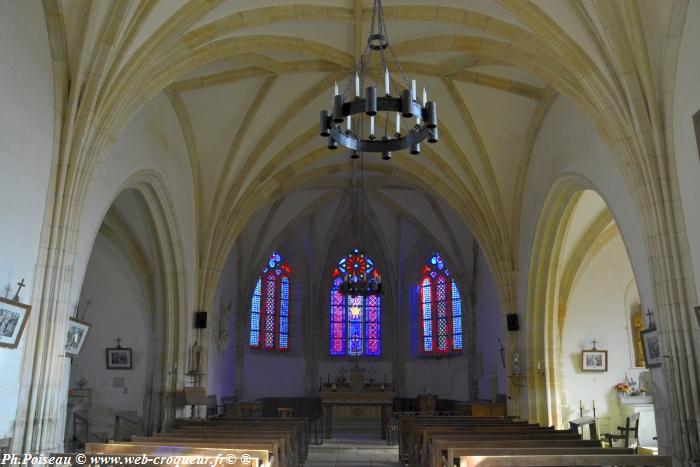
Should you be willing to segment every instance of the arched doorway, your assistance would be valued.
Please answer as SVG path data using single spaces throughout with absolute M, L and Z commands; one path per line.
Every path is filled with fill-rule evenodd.
M 148 434 L 169 424 L 176 412 L 175 393 L 182 385 L 179 368 L 185 368 L 186 353 L 178 343 L 187 341 L 183 336 L 186 320 L 180 260 L 177 236 L 173 236 L 172 221 L 161 200 L 162 195 L 147 173 L 134 179 L 114 200 L 106 213 L 96 234 L 73 318 L 88 324 L 89 329 L 82 348 L 71 358 L 65 441 L 67 447 L 79 447 L 81 443 L 124 438 L 136 433 Z
M 653 407 L 647 398 L 629 399 L 618 394 L 614 387 L 619 383 L 631 384 L 633 392 L 652 391 L 653 385 L 640 352 L 640 334 L 654 318 L 645 315 L 633 269 L 623 237 L 606 202 L 582 180 L 566 176 L 554 185 L 541 213 L 537 228 L 528 280 L 526 353 L 528 357 L 527 389 L 529 419 L 566 428 L 570 420 L 585 416 L 597 417 L 599 432 L 617 432 L 616 427 L 625 424 L 626 417 L 640 411 L 640 440 L 643 445 L 655 445 L 655 424 Z M 591 366 L 586 358 L 597 355 L 603 358 Z

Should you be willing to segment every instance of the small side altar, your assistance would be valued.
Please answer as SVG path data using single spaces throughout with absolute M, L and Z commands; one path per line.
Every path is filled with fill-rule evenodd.
M 325 430 L 325 438 L 332 438 L 334 427 L 350 431 L 359 430 L 366 431 L 373 428 L 380 432 L 382 439 L 386 439 L 386 426 L 390 416 L 393 404 L 394 394 L 393 388 L 385 383 L 376 383 L 365 378 L 365 369 L 357 367 L 350 369 L 350 382 L 345 381 L 344 374 L 333 383 L 327 382 L 320 388 L 320 394 L 322 405 L 322 414 Z

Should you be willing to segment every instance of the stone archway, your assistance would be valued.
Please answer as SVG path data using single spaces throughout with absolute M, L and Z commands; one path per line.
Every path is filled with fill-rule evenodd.
M 579 323 L 583 289 L 588 287 L 585 292 L 590 298 L 600 293 L 606 284 L 583 278 L 588 268 L 601 262 L 599 252 L 619 255 L 619 263 L 634 284 L 634 274 L 624 241 L 606 202 L 597 193 L 591 183 L 579 176 L 568 175 L 559 179 L 551 188 L 542 208 L 536 230 L 528 278 L 525 351 L 526 359 L 527 414 L 530 419 L 550 425 L 564 426 L 574 415 L 578 416 L 578 404 L 572 409 L 572 394 L 567 394 L 567 382 L 570 390 L 575 384 L 571 381 L 582 375 L 579 362 L 573 357 L 572 348 L 583 350 L 597 336 L 591 336 L 576 342 L 570 342 L 577 333 L 572 331 L 566 317 Z M 625 379 L 628 367 L 634 367 L 633 359 L 628 362 L 628 337 L 628 323 L 629 312 L 626 308 L 629 297 L 630 280 L 626 279 L 612 292 L 620 294 L 619 316 L 611 316 L 605 330 L 621 335 L 619 341 L 598 328 L 599 333 L 607 335 L 607 346 L 619 347 L 624 350 L 611 356 L 624 370 L 616 369 L 621 374 L 605 373 L 597 380 Z M 609 382 L 610 388 L 600 388 L 598 414 L 601 415 L 601 406 L 608 408 L 606 398 L 610 398 L 613 382 Z M 584 413 L 590 416 L 592 402 L 588 400 L 584 405 Z M 635 302 L 639 303 L 639 293 L 636 292 Z M 595 334 L 596 328 L 587 330 Z M 614 321 L 616 328 L 609 329 Z
M 97 229 L 106 219 L 109 224 L 108 210 L 120 194 L 129 191 L 138 196 L 150 231 L 149 241 L 154 250 L 153 300 L 154 306 L 151 341 L 153 350 L 148 365 L 149 380 L 146 385 L 144 400 L 145 415 L 143 423 L 147 433 L 172 423 L 176 415 L 175 394 L 183 386 L 187 352 L 183 345 L 187 340 L 185 282 L 181 238 L 170 195 L 160 174 L 151 170 L 144 170 L 134 174 L 122 183 L 97 219 L 84 217 L 81 228 L 85 233 L 82 237 L 82 243 L 76 242 L 75 248 L 87 252 L 85 262 L 97 235 Z M 83 283 L 83 278 L 76 275 L 65 284 L 66 294 L 73 288 L 75 296 L 65 298 L 74 305 L 62 304 L 62 317 L 52 329 L 32 330 L 31 342 L 25 349 L 37 356 L 31 360 L 35 365 L 25 365 L 23 377 L 27 382 L 21 386 L 20 397 L 25 403 L 19 405 L 12 449 L 16 452 L 38 451 L 42 446 L 47 449 L 61 449 L 66 423 L 66 399 L 58 394 L 66 394 L 69 386 L 69 369 L 64 351 L 68 318 L 74 315 L 81 286 L 72 281 Z M 54 389 L 50 391 L 33 381 L 44 379 L 54 381 Z M 55 423 L 33 424 L 28 421 L 36 418 L 39 412 L 42 418 L 51 418 Z M 57 356 L 60 360 L 38 358 L 44 353 Z M 45 266 L 47 270 L 61 267 L 49 261 Z M 48 397 L 46 404 L 37 404 L 38 397 Z M 139 262 L 138 254 L 131 254 L 131 261 Z M 37 346 L 48 339 L 51 345 Z M 81 256 L 75 250 L 72 255 Z M 144 272 L 140 266 L 135 269 Z

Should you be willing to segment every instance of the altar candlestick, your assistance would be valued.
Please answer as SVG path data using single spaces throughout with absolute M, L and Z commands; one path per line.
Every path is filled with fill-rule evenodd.
M 358 97 L 360 96 L 360 81 L 359 74 L 357 73 L 355 73 L 355 96 Z

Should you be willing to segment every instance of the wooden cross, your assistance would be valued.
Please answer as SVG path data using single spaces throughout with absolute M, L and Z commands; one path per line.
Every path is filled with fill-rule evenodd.
M 117 348 L 121 348 L 121 345 L 120 344 L 122 339 L 119 337 L 118 336 L 116 340 L 115 338 L 115 340 L 117 344 Z
M 13 296 L 13 301 L 19 301 L 19 294 L 22 288 L 26 286 L 25 282 L 23 277 L 22 279 L 18 284 L 17 282 L 18 287 L 17 291 L 14 297 Z
M 652 313 L 649 308 L 646 314 L 648 318 L 648 326 L 650 327 L 654 326 L 655 328 L 655 325 L 653 317 L 653 313 Z
M 595 339 L 593 339 L 592 342 L 592 350 L 597 350 L 596 347 L 596 343 L 599 342 Z

